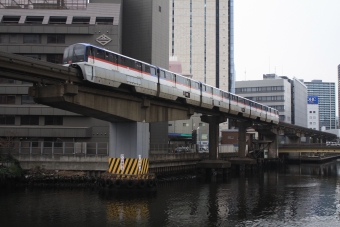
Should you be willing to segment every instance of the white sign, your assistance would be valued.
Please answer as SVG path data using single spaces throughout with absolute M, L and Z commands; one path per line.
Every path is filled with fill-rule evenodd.
M 123 171 L 124 169 L 124 154 L 121 154 L 120 157 L 120 170 Z
M 140 172 L 141 170 L 141 155 L 138 155 L 139 157 L 138 166 Z

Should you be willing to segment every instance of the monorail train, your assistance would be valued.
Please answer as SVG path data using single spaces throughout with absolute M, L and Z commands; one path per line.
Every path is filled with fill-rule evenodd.
M 113 52 L 100 47 L 85 43 L 78 43 L 70 46 L 65 49 L 63 57 L 63 62 L 64 66 L 76 67 L 81 70 L 84 80 L 94 83 L 118 88 L 122 84 L 127 84 L 132 86 L 136 92 L 171 100 L 176 100 L 180 98 L 188 104 L 211 109 L 216 107 L 222 112 L 259 120 L 270 123 L 278 124 L 279 120 L 279 112 L 275 109 L 231 93 L 219 89 L 206 84 L 156 66 Z

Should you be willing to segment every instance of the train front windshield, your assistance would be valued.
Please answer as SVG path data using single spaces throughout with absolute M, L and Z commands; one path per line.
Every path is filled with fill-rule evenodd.
M 65 49 L 63 57 L 63 64 L 70 64 L 78 62 L 83 62 L 87 60 L 86 57 L 86 46 L 81 44 L 76 44 L 70 46 Z

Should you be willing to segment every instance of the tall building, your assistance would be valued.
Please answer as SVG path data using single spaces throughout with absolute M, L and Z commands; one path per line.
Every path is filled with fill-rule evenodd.
M 227 91 L 235 92 L 234 54 L 234 36 L 233 13 L 233 0 L 224 1 L 218 0 L 206 0 L 202 1 L 186 0 L 170 0 L 169 15 L 170 20 L 169 31 L 169 58 L 171 62 L 175 58 L 181 65 L 182 75 L 190 75 L 194 79 L 211 85 Z M 194 121 L 191 119 L 185 124 L 180 120 L 180 123 L 170 122 L 169 132 L 173 130 L 172 125 L 184 125 L 183 127 L 176 127 L 176 133 L 187 131 L 187 127 L 193 128 Z M 219 128 L 224 129 L 228 127 L 228 123 L 222 123 Z M 208 131 L 208 126 L 203 129 Z M 195 127 L 197 128 L 199 124 L 198 122 Z
M 299 80 L 295 78 L 291 80 L 287 76 L 280 77 L 275 74 L 263 74 L 263 80 L 240 81 L 236 81 L 236 94 L 240 95 L 244 97 L 277 109 L 279 111 L 279 115 L 280 121 L 301 126 L 306 127 L 307 123 L 307 106 L 306 102 L 307 98 L 307 89 L 305 85 Z
M 311 129 L 318 130 L 320 129 L 319 124 L 319 112 L 318 97 L 316 96 L 308 96 L 307 101 L 307 127 Z
M 335 101 L 335 83 L 333 82 L 322 82 L 322 80 L 313 80 L 310 82 L 304 82 L 306 85 L 308 89 L 308 96 L 318 96 L 319 110 L 320 121 L 319 130 L 324 129 L 328 130 L 331 129 L 336 129 L 336 119 L 335 112 L 336 108 Z
M 307 86 L 300 80 L 294 77 L 293 79 L 289 79 L 285 77 L 282 77 L 288 80 L 291 84 L 292 88 L 291 87 L 292 97 L 291 102 L 292 110 L 291 108 L 292 114 L 292 124 L 299 125 L 297 126 L 307 127 L 307 123 L 306 120 L 308 111 L 307 110 L 306 99 L 307 101 Z
M 62 57 L 65 47 L 78 42 L 90 43 L 120 53 L 166 68 L 168 67 L 168 45 L 169 7 L 168 2 L 157 0 L 134 1 L 124 0 L 124 5 L 121 0 L 89 0 L 61 0 L 20 0 L 18 1 L 3 1 L 0 5 L 0 50 L 8 52 L 27 56 L 58 64 L 62 64 Z M 104 121 L 42 105 L 36 104 L 28 94 L 29 83 L 0 78 L 0 137 L 11 135 L 18 137 L 23 141 L 76 142 L 108 142 L 109 130 L 109 124 Z M 165 134 L 167 138 L 167 124 Z
M 214 0 L 195 1 L 193 0 L 170 0 L 170 15 L 169 50 L 170 57 L 175 56 L 182 65 L 182 70 L 184 74 L 189 74 L 193 75 L 193 79 L 203 82 L 222 89 L 228 91 L 234 88 L 233 35 L 233 0 L 226 1 Z

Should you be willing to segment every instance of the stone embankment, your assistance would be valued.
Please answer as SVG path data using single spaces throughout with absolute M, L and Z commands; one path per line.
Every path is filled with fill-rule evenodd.
M 106 172 L 101 174 L 98 176 L 92 176 L 85 172 L 81 171 L 64 171 L 52 170 L 32 169 L 22 173 L 21 176 L 17 176 L 6 174 L 0 174 L 0 188 L 13 187 L 72 187 L 95 188 L 109 190 L 143 190 L 152 191 L 156 190 L 157 182 L 154 175 L 150 175 L 141 177 L 137 177 L 126 175 L 114 175 Z

